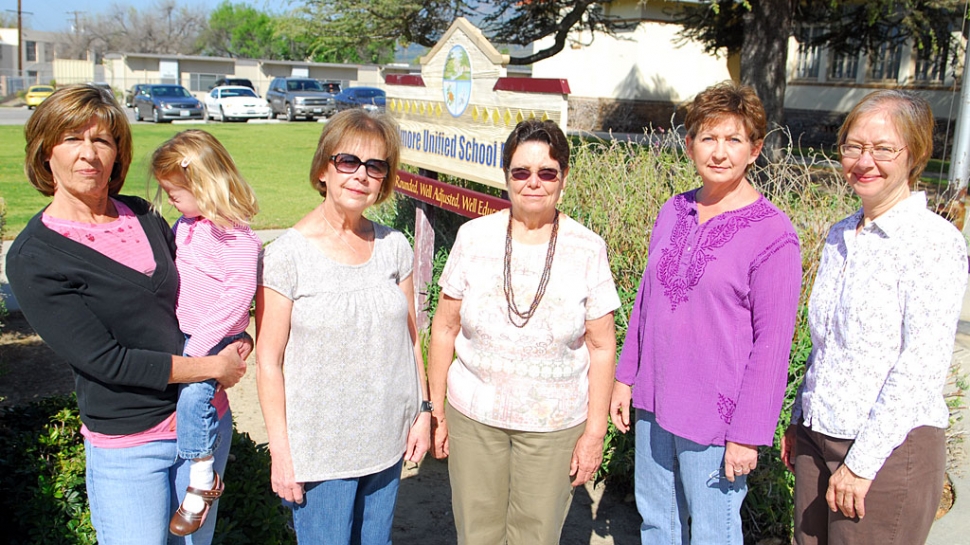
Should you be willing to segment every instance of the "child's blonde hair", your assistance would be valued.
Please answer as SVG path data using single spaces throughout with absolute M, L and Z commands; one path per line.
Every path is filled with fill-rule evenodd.
M 153 154 L 151 164 L 152 175 L 157 179 L 180 185 L 183 178 L 186 183 L 185 188 L 194 196 L 202 216 L 223 228 L 247 225 L 259 209 L 254 192 L 239 172 L 231 156 L 222 144 L 213 136 L 205 131 L 192 129 L 180 132 L 159 147 Z M 164 192 L 160 186 L 154 200 L 156 208 L 164 202 Z

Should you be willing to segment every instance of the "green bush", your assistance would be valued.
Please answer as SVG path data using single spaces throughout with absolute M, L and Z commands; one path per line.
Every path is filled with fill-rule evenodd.
M 46 544 L 96 544 L 96 535 L 91 523 L 85 485 L 85 455 L 76 398 L 71 395 L 50 397 L 28 405 L 0 410 L 0 527 L 9 545 Z M 248 435 L 234 432 L 232 449 L 227 469 L 226 492 L 221 500 L 214 544 L 295 544 L 295 536 L 288 527 L 289 512 L 270 488 L 270 458 L 265 445 L 255 445 Z

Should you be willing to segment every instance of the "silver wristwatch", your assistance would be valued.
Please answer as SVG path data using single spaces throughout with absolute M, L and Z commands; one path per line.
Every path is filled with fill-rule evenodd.
M 420 407 L 420 411 L 423 412 L 432 412 L 433 410 L 433 405 L 431 401 L 427 400 L 423 400 L 421 403 Z

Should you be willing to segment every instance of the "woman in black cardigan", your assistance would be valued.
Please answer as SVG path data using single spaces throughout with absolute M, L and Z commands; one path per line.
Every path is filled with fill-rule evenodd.
M 182 500 L 177 495 L 188 481 L 188 465 L 176 456 L 174 425 L 178 383 L 215 379 L 228 388 L 244 375 L 251 344 L 236 343 L 214 357 L 194 358 L 181 357 L 183 340 L 174 312 L 179 279 L 174 265 L 175 244 L 169 225 L 142 198 L 119 196 L 132 157 L 132 139 L 126 114 L 114 100 L 92 85 L 61 87 L 38 107 L 25 126 L 26 152 L 25 172 L 32 186 L 52 200 L 48 206 L 29 221 L 8 252 L 7 272 L 12 290 L 28 322 L 52 349 L 73 367 L 87 460 L 86 483 L 94 526 L 100 543 L 167 543 L 170 516 Z M 231 417 L 225 396 L 213 401 L 222 416 L 220 426 L 221 445 L 217 449 L 217 470 L 222 474 L 231 438 Z M 214 527 L 216 505 L 212 505 L 206 525 L 184 543 L 209 544 Z M 214 502 L 222 491 L 212 491 L 207 501 Z

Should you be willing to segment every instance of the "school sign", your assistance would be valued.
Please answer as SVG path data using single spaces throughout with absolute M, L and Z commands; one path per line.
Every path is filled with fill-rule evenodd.
M 502 152 L 507 135 L 518 122 L 531 118 L 554 120 L 565 131 L 567 123 L 568 82 L 559 79 L 510 78 L 505 74 L 509 57 L 498 52 L 473 24 L 458 17 L 438 43 L 421 61 L 421 75 L 390 75 L 385 78 L 386 110 L 400 124 L 403 162 L 431 171 L 445 173 L 499 188 L 505 187 L 502 165 Z M 413 184 L 401 179 L 397 187 L 401 192 L 419 198 L 411 192 Z

